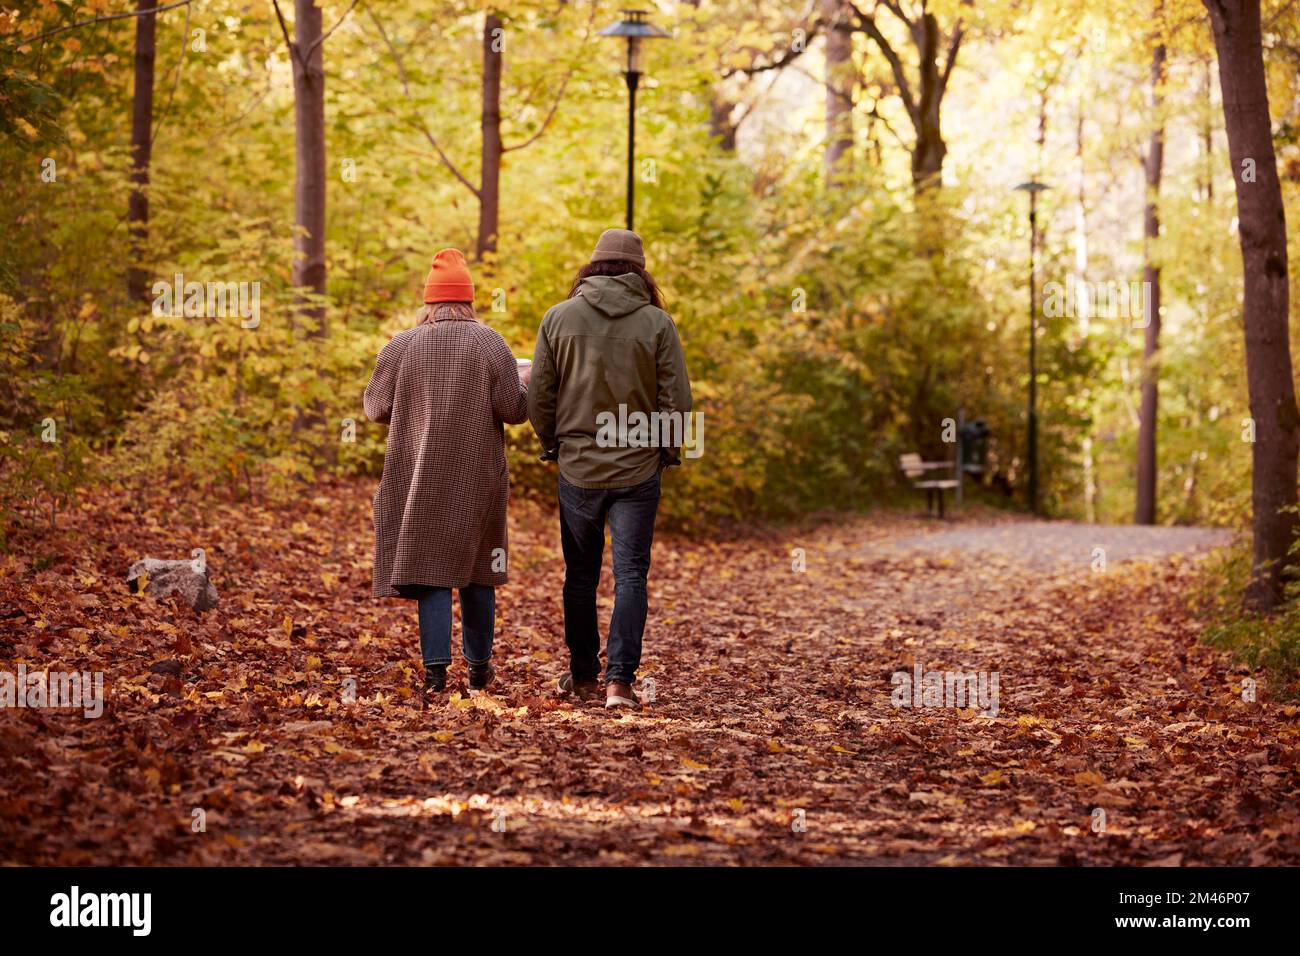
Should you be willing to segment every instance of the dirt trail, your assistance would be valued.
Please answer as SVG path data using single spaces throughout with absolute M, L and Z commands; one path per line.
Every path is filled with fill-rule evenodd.
M 39 547 L 43 567 L 15 558 L 0 567 L 0 667 L 102 668 L 110 694 L 102 719 L 38 710 L 0 710 L 0 862 L 45 863 L 1130 863 L 1300 863 L 1296 707 L 1242 701 L 1242 672 L 1202 643 L 1179 597 L 1190 577 L 1186 559 L 1135 565 L 1120 558 L 1203 547 L 1219 539 L 1170 529 L 1092 529 L 1048 524 L 937 524 L 899 517 L 842 518 L 811 528 L 723 542 L 661 536 L 655 555 L 643 677 L 654 681 L 657 701 L 641 714 L 620 716 L 556 699 L 551 687 L 564 666 L 557 529 L 552 515 L 521 502 L 512 511 L 510 584 L 500 591 L 497 692 L 469 699 L 457 663 L 447 704 L 425 713 L 412 706 L 418 666 L 412 607 L 369 598 L 369 484 L 329 487 L 282 510 L 197 503 L 174 509 L 162 528 L 147 507 L 106 497 L 72 515 L 73 528 Z M 206 617 L 125 593 L 116 573 L 139 554 L 183 555 L 203 545 L 223 602 Z M 895 707 L 893 674 L 935 670 L 998 675 L 996 717 L 951 707 Z M 1106 572 L 1092 571 L 1092 546 L 1108 548 Z M 600 592 L 604 620 L 613 598 L 608 570 Z

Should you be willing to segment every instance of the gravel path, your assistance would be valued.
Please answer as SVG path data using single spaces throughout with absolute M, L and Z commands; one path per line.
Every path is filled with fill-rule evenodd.
M 1107 565 L 1128 561 L 1156 560 L 1178 554 L 1202 552 L 1230 543 L 1234 534 L 1229 530 L 1212 528 L 1122 525 L 1095 525 L 1071 522 L 1023 520 L 989 524 L 957 525 L 930 532 L 895 539 L 881 545 L 886 552 L 901 552 L 938 557 L 958 555 L 989 558 L 1005 564 L 1017 564 L 1037 570 L 1067 571 L 1073 566 L 1089 571 L 1103 556 Z

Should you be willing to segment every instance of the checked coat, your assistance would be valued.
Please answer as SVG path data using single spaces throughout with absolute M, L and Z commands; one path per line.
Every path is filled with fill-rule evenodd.
M 496 585 L 505 584 L 509 484 L 502 423 L 521 424 L 527 417 L 527 395 L 519 380 L 516 360 L 500 334 L 477 320 L 470 305 L 442 304 L 431 307 L 429 320 L 396 335 L 381 351 L 364 396 L 364 411 L 371 421 L 389 424 L 382 478 L 374 500 L 375 560 L 373 590 L 376 596 L 412 596 L 408 586 L 462 587 L 469 584 Z

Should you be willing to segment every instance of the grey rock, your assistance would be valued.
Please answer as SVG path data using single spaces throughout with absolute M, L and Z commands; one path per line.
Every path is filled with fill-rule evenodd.
M 125 580 L 134 592 L 140 591 L 139 579 L 146 575 L 145 592 L 154 597 L 177 596 L 197 612 L 214 608 L 218 602 L 218 592 L 208 578 L 206 566 L 203 571 L 196 571 L 192 560 L 166 560 L 151 558 L 144 558 L 132 564 Z

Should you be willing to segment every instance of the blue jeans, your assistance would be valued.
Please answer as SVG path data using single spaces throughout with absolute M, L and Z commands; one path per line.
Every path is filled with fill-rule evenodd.
M 493 646 L 495 605 L 495 589 L 491 586 L 472 584 L 459 589 L 462 618 L 462 637 L 464 658 L 471 664 L 484 664 L 490 660 Z M 450 588 L 436 587 L 425 587 L 418 590 L 418 611 L 421 652 L 424 665 L 449 664 L 451 660 L 452 597 Z
M 611 531 L 615 588 L 615 602 L 608 635 L 605 681 L 633 683 L 641 659 L 643 634 L 648 611 L 647 582 L 655 517 L 660 496 L 660 475 L 633 487 L 612 489 L 584 489 L 559 479 L 559 495 L 562 545 L 566 568 L 563 596 L 565 635 L 570 655 L 570 671 L 575 680 L 594 680 L 599 672 L 600 638 L 597 621 L 596 595 L 604 549 L 606 520 Z

